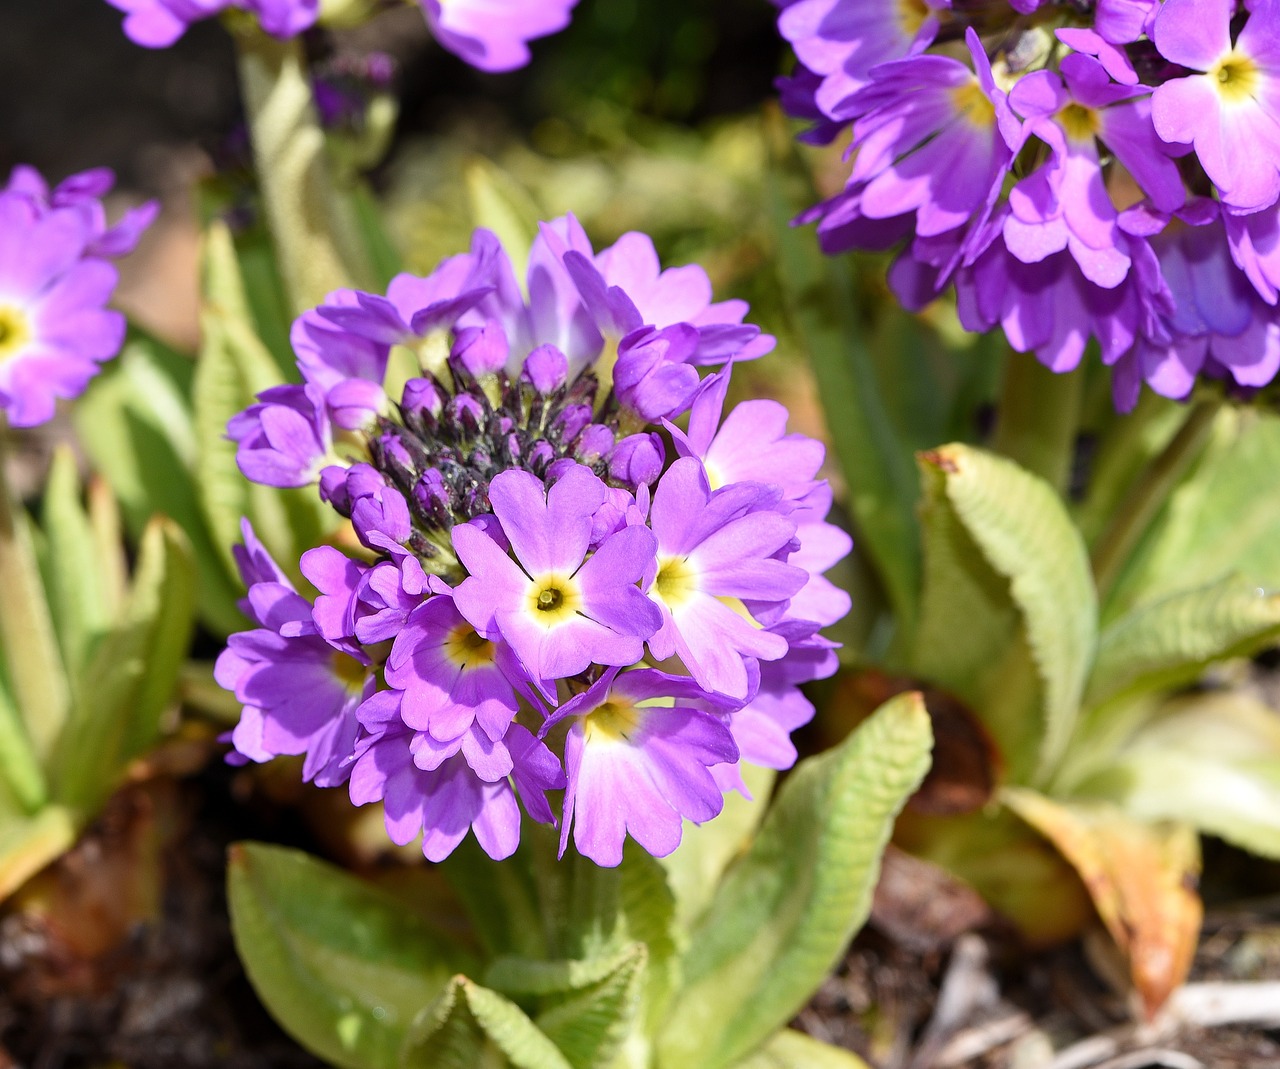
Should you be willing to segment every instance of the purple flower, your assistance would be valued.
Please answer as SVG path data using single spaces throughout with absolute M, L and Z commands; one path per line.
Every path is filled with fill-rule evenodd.
M 832 140 L 836 126 L 852 125 L 850 177 L 844 191 L 804 213 L 799 222 L 813 222 L 826 252 L 899 250 L 888 280 L 903 304 L 918 310 L 954 283 L 961 321 L 971 331 L 1002 327 L 1015 350 L 1033 351 L 1054 371 L 1074 369 L 1089 337 L 1098 338 L 1105 362 L 1115 368 L 1114 396 L 1132 399 L 1141 380 L 1158 374 L 1161 391 L 1187 386 L 1167 362 L 1179 351 L 1181 367 L 1236 378 L 1212 357 L 1187 356 L 1201 347 L 1170 325 L 1170 289 L 1149 243 L 1193 195 L 1214 197 L 1224 205 L 1230 251 L 1267 303 L 1275 303 L 1280 273 L 1273 209 L 1280 194 L 1280 0 L 1261 0 L 1242 9 L 1232 0 L 1103 0 L 1085 10 L 1033 0 L 1010 0 L 1008 18 L 971 4 L 875 9 L 865 0 L 799 0 L 782 6 L 779 29 L 794 44 L 799 67 L 781 86 L 787 110 L 817 123 L 808 139 Z M 1233 357 L 1252 380 L 1272 364 L 1256 350 L 1272 318 L 1260 307 L 1248 332 L 1220 336 L 1251 340 L 1252 359 L 1233 343 Z M 954 43 L 965 36 L 973 69 L 958 60 Z M 990 71 L 999 59 L 1000 88 Z M 1016 159 L 1019 181 L 1008 181 Z
M 736 732 L 776 760 L 803 700 L 787 692 L 773 713 L 769 695 L 735 727 L 734 713 L 760 685 L 762 659 L 825 668 L 834 655 L 816 630 L 845 612 L 849 599 L 817 573 L 848 552 L 849 539 L 825 522 L 831 494 L 818 477 L 821 445 L 786 431 L 786 411 L 771 402 L 747 402 L 719 426 L 730 363 L 761 354 L 774 342 L 743 321 L 744 303 L 714 303 L 701 268 L 662 269 L 649 239 L 631 234 L 598 255 L 575 219 L 568 217 L 542 226 L 523 289 L 495 236 L 477 231 L 470 250 L 423 278 L 399 276 L 385 296 L 344 290 L 298 320 L 293 339 L 306 385 L 277 388 L 230 423 L 246 474 L 274 485 L 318 482 L 320 497 L 347 518 L 369 561 L 323 545 L 303 554 L 301 570 L 319 593 L 311 607 L 292 590 L 247 533 L 243 558 L 255 581 L 247 601 L 260 630 L 235 637 L 219 677 L 245 695 L 240 760 L 302 750 L 332 783 L 350 771 L 353 802 L 383 801 L 391 838 L 405 843 L 421 832 L 427 857 L 443 858 L 471 828 L 490 856 L 507 856 L 519 840 L 520 804 L 538 822 L 557 820 L 545 793 L 572 784 L 564 812 L 586 853 L 613 864 L 628 830 L 654 853 L 673 848 L 683 819 L 706 820 L 720 810 L 722 786 L 735 786 Z M 354 658 L 372 688 L 342 698 L 333 687 L 331 650 Z M 575 718 L 551 750 L 529 732 L 551 718 Z M 609 813 L 601 791 L 635 782 L 635 805 Z M 303 724 L 287 687 L 304 684 L 317 707 Z M 396 379 L 415 358 L 417 372 L 389 395 L 390 353 L 398 347 Z M 624 747 L 606 745 L 609 732 L 635 722 Z M 692 406 L 687 436 L 666 420 Z M 664 427 L 686 457 L 669 465 Z M 249 694 L 250 673 L 273 686 L 267 695 Z M 333 452 L 331 424 L 342 428 L 343 460 Z M 649 654 L 680 674 L 641 668 Z M 700 383 L 698 365 L 727 365 Z
M 526 42 L 564 30 L 569 23 L 572 11 L 579 0 L 421 0 L 425 15 L 432 32 L 443 47 L 474 67 L 491 72 L 509 71 L 526 65 L 531 57 Z
M 283 38 L 295 36 L 315 23 L 319 10 L 319 0 L 106 0 L 115 8 L 125 13 L 124 30 L 127 36 L 137 44 L 151 48 L 169 47 L 181 37 L 192 23 L 212 17 L 229 8 L 240 8 L 254 13 L 267 33 Z
M 108 225 L 102 200 L 114 187 L 116 175 L 108 168 L 99 168 L 72 175 L 51 189 L 36 169 L 21 164 L 12 171 L 6 191 L 28 196 L 40 215 L 56 210 L 73 211 L 81 215 L 89 237 L 85 252 L 90 257 L 116 258 L 130 253 L 159 213 L 159 202 L 152 200 L 128 211 L 112 225 Z
M 868 84 L 871 70 L 878 65 L 899 58 L 928 45 L 938 30 L 937 19 L 925 5 L 879 3 L 874 0 L 799 0 L 786 6 L 779 16 L 778 24 L 781 35 L 792 44 L 801 64 L 820 79 L 814 93 L 815 104 L 822 113 L 837 121 L 850 118 L 845 111 L 847 99 Z
M 357 806 L 381 800 L 388 836 L 402 846 L 423 835 L 423 853 L 431 861 L 442 861 L 453 851 L 471 829 L 487 855 L 500 860 L 513 854 L 520 839 L 520 800 L 532 818 L 545 824 L 554 820 L 545 792 L 561 788 L 566 784 L 559 762 L 552 753 L 519 724 L 510 726 L 504 750 L 509 759 L 508 773 L 489 780 L 482 778 L 458 752 L 428 772 L 416 765 L 412 748 L 416 735 L 404 725 L 398 710 L 400 693 L 385 690 L 366 703 L 361 714 L 369 734 L 361 743 L 350 779 L 350 798 Z
M 228 436 L 238 444 L 237 463 L 242 473 L 252 481 L 281 488 L 306 486 L 318 481 L 322 469 L 334 459 L 332 434 L 320 391 L 310 386 L 285 385 L 268 389 L 259 395 L 260 402 L 232 419 L 228 425 Z
M 577 851 L 606 867 L 621 863 L 624 839 L 629 834 L 654 856 L 666 856 L 680 844 L 683 818 L 699 824 L 716 816 L 723 807 L 722 791 L 709 770 L 714 765 L 737 761 L 739 753 L 729 729 L 719 717 L 688 703 L 711 700 L 691 680 L 650 669 L 621 673 L 616 668 L 606 671 L 589 689 L 563 705 L 544 730 L 562 720 L 573 719 L 565 743 L 565 768 L 568 782 L 561 828 L 561 855 L 567 846 L 571 826 Z
M 506 640 L 535 679 L 548 680 L 577 674 L 592 664 L 627 666 L 640 660 L 644 641 L 657 631 L 662 617 L 636 586 L 654 558 L 654 535 L 641 526 L 627 527 L 606 539 L 588 559 L 593 516 L 605 502 L 605 485 L 585 468 L 577 465 L 547 490 L 529 473 L 514 471 L 499 474 L 489 487 L 493 510 L 512 546 L 513 561 L 490 536 L 464 524 L 453 530 L 454 548 L 469 574 L 453 595 L 460 613 L 486 638 Z
M 366 654 L 350 644 L 327 642 L 318 632 L 311 615 L 311 605 L 293 589 L 249 528 L 245 529 L 249 552 L 241 557 L 243 578 L 251 584 L 248 597 L 250 614 L 260 628 L 231 636 L 215 667 L 215 679 L 245 706 L 230 741 L 241 758 L 261 763 L 279 755 L 305 755 L 303 779 L 328 787 L 347 781 L 359 729 L 356 712 L 361 703 L 373 694 L 375 683 Z M 253 581 L 265 575 L 267 581 Z
M 1280 369 L 1280 315 L 1259 296 L 1247 278 L 1230 259 L 1222 224 L 1213 205 L 1201 202 L 1190 226 L 1177 222 L 1152 242 L 1173 298 L 1171 312 L 1141 338 L 1124 370 L 1122 408 L 1133 407 L 1141 380 L 1162 396 L 1180 399 L 1189 395 L 1199 373 L 1232 380 L 1241 387 L 1260 387 L 1271 381 Z
M 1156 88 L 1152 98 L 1152 115 L 1158 135 L 1167 142 L 1193 145 L 1199 162 L 1218 189 L 1225 204 L 1249 212 L 1269 206 L 1280 196 L 1280 29 L 1280 9 L 1273 0 L 1260 0 L 1250 6 L 1251 13 L 1233 44 L 1230 25 L 1236 6 L 1233 0 L 1166 0 L 1155 20 L 1151 36 L 1162 57 L 1198 73 L 1168 81 Z
M 775 660 L 786 654 L 787 640 L 763 630 L 743 601 L 783 604 L 805 584 L 806 573 L 774 557 L 792 541 L 797 526 L 784 516 L 760 508 L 770 502 L 768 490 L 755 483 L 738 483 L 712 494 L 702 463 L 691 457 L 676 461 L 657 485 L 649 521 L 657 541 L 657 558 L 647 593 L 661 609 L 661 628 L 649 641 L 651 652 L 660 660 L 677 655 L 704 689 L 742 701 L 748 697 L 748 667 L 754 659 Z
M 74 207 L 44 207 L 22 192 L 0 192 L 0 406 L 15 426 L 28 427 L 48 421 L 54 414 L 56 399 L 76 397 L 98 371 L 101 363 L 117 354 L 125 338 L 124 316 L 105 308 L 117 282 L 117 271 L 105 261 L 88 256 L 86 250 L 97 237 L 83 213 Z

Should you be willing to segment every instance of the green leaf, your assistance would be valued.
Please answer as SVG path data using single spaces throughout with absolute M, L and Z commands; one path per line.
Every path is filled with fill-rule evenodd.
M 881 855 L 899 810 L 925 775 L 932 741 L 929 718 L 919 694 L 911 693 L 887 702 L 836 749 L 801 763 L 785 783 L 749 852 L 726 876 L 712 904 L 691 937 L 684 963 L 685 982 L 673 1000 L 658 1044 L 662 1069 L 720 1069 L 741 1060 L 795 1014 L 827 975 L 868 913 Z
M 187 653 L 193 626 L 196 593 L 194 567 L 185 537 L 172 521 L 157 518 L 144 533 L 133 583 L 121 619 L 99 645 L 83 673 L 75 681 L 71 716 L 53 764 L 53 794 L 60 802 L 91 813 L 115 786 L 128 763 L 160 738 L 162 714 L 175 698 L 180 670 Z
M 522 280 L 526 278 L 528 251 L 538 233 L 539 209 L 525 188 L 508 173 L 482 157 L 476 157 L 468 162 L 465 173 L 466 188 L 473 225 L 493 231 L 508 251 L 516 278 Z
M 624 952 L 611 971 L 594 982 L 569 991 L 556 998 L 542 1000 L 535 1021 L 540 1030 L 551 1040 L 575 1069 L 587 1069 L 607 1065 L 630 1031 L 641 1005 L 648 954 L 644 943 L 634 943 Z
M 16 805 L 20 813 L 30 815 L 40 809 L 47 800 L 47 787 L 40 763 L 20 714 L 4 686 L 0 684 L 0 783 Z
M 1179 592 L 1138 607 L 1106 628 L 1100 636 L 1097 656 L 1090 679 L 1085 703 L 1093 706 L 1126 690 L 1137 688 L 1168 688 L 1196 679 L 1206 665 L 1223 658 L 1250 654 L 1280 635 L 1280 594 L 1270 594 L 1236 575 L 1195 589 Z
M 401 253 L 389 236 L 382 216 L 381 205 L 368 184 L 358 180 L 350 191 L 350 200 L 356 224 L 363 239 L 379 291 L 385 291 L 392 279 L 404 269 Z
M 539 911 L 537 893 L 532 874 L 530 835 L 526 834 L 514 859 L 502 863 L 489 858 L 470 835 L 441 866 L 440 870 L 467 911 L 480 944 L 489 956 L 513 955 L 529 959 L 545 958 L 550 951 L 544 922 L 556 919 Z
M 232 547 L 241 540 L 240 519 L 247 515 L 270 551 L 296 579 L 296 563 L 303 549 L 319 544 L 338 520 L 311 489 L 279 489 L 253 484 L 242 475 L 236 462 L 237 444 L 226 438 L 227 421 L 252 404 L 258 393 L 282 382 L 278 367 L 255 332 L 250 309 L 231 236 L 225 224 L 216 220 L 206 232 L 204 260 L 205 306 L 202 315 L 203 342 L 194 387 L 198 451 L 195 473 L 202 511 L 229 580 L 239 588 Z
M 917 488 L 906 449 L 887 411 L 866 341 L 867 330 L 854 301 L 853 279 L 846 259 L 823 256 L 810 233 L 790 225 L 797 211 L 813 202 L 809 183 L 787 173 L 782 159 L 776 159 L 768 189 L 777 245 L 777 278 L 789 318 L 813 368 L 836 454 L 849 486 L 848 504 L 856 522 L 860 544 L 873 562 L 889 596 L 899 626 L 909 635 L 914 620 L 919 569 L 918 532 L 914 511 Z
M 407 1069 L 572 1069 L 571 1064 L 520 1008 L 498 994 L 459 975 L 450 980 L 444 992 L 415 1022 L 402 1054 L 400 1065 Z
M 256 991 L 280 1024 L 304 1047 L 342 1069 L 389 1069 L 399 1064 L 399 1052 L 415 1017 L 442 992 L 454 972 L 471 967 L 468 955 L 445 940 L 393 897 L 297 850 L 244 842 L 231 848 L 228 876 L 230 914 L 237 949 Z
M 1110 766 L 1079 786 L 1080 795 L 1112 800 L 1137 819 L 1183 821 L 1259 855 L 1280 860 L 1280 716 L 1243 692 L 1210 692 L 1173 700 L 1134 735 Z
M 733 1069 L 870 1069 L 864 1061 L 851 1052 L 822 1042 L 796 1030 L 784 1029 L 767 1042 L 762 1050 L 735 1065 Z
M 1280 527 L 1280 494 L 1274 493 L 1275 473 L 1280 467 L 1280 417 L 1256 408 L 1225 406 L 1216 419 L 1212 436 L 1200 461 L 1173 494 L 1126 567 L 1108 604 L 1108 619 L 1134 606 L 1191 587 L 1215 582 L 1230 571 L 1265 589 L 1280 589 L 1280 541 L 1274 534 Z
M 735 791 L 726 795 L 722 812 L 713 820 L 699 826 L 685 820 L 680 846 L 671 854 L 660 860 L 676 902 L 676 921 L 679 928 L 687 931 L 702 915 L 714 896 L 717 885 L 726 868 L 745 850 L 764 816 L 776 777 L 775 771 L 742 762 L 739 767 L 752 798 L 748 798 Z
M 95 380 L 75 407 L 78 434 L 91 456 L 95 468 L 105 475 L 118 499 L 131 535 L 138 538 L 151 518 L 159 512 L 180 524 L 192 546 L 199 573 L 200 612 L 203 623 L 219 635 L 243 628 L 245 619 L 236 606 L 239 589 L 228 573 L 223 552 L 210 537 L 195 485 L 196 433 L 188 399 L 194 370 L 191 361 L 144 337 L 134 337 L 107 370 Z
M 74 844 L 78 830 L 74 814 L 62 806 L 46 806 L 32 817 L 0 823 L 0 901 L 4 900 L 34 875 L 68 850 Z
M 46 542 L 44 569 L 54 625 L 68 672 L 73 676 L 81 671 L 94 644 L 110 627 L 113 615 L 90 519 L 80 501 L 80 485 L 74 457 L 68 448 L 60 448 L 54 455 L 43 498 L 42 527 Z
M 1008 582 L 1008 594 L 1024 625 L 1026 642 L 1043 685 L 1043 724 L 1037 761 L 1040 779 L 1050 772 L 1063 754 L 1078 716 L 1083 688 L 1094 654 L 1097 635 L 1097 602 L 1085 547 L 1055 491 L 1048 484 L 1006 460 L 973 447 L 954 444 L 920 455 L 926 487 L 925 521 L 927 576 L 915 661 L 917 670 L 964 695 L 991 668 L 1009 632 L 1007 611 L 993 623 L 983 621 L 979 606 L 998 608 L 1002 600 L 990 581 L 993 573 Z M 992 571 L 976 567 L 958 528 L 973 542 Z M 979 600 L 965 601 L 967 583 L 974 587 Z M 1007 754 L 1014 765 L 1023 754 Z

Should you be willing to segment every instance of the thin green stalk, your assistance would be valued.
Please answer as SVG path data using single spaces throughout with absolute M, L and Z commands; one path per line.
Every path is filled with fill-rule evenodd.
M 1005 365 L 992 448 L 1029 471 L 1042 477 L 1065 496 L 1072 468 L 1079 423 L 1084 376 L 1081 369 L 1066 373 L 1054 373 L 1030 355 L 1010 351 Z
M 25 515 L 7 480 L 4 440 L 7 427 L 0 421 L 0 637 L 13 695 L 35 754 L 43 762 L 55 746 L 69 711 L 69 690 L 36 557 Z
M 1145 390 L 1133 411 L 1127 414 L 1113 414 L 1108 429 L 1103 436 L 1090 473 L 1087 492 L 1075 518 L 1087 544 L 1092 545 L 1105 529 L 1145 465 L 1169 444 L 1186 418 L 1185 407 Z
M 281 41 L 251 29 L 236 33 L 240 78 L 262 196 L 284 283 L 295 314 L 319 305 L 327 293 L 338 288 L 372 283 L 372 271 L 350 199 L 342 196 L 336 186 L 315 108 L 303 48 L 297 40 Z
M 1093 553 L 1093 569 L 1101 600 L 1105 600 L 1142 536 L 1192 463 L 1201 452 L 1210 434 L 1221 403 L 1216 397 L 1197 402 L 1192 405 L 1181 428 L 1161 453 L 1148 464 L 1098 540 Z

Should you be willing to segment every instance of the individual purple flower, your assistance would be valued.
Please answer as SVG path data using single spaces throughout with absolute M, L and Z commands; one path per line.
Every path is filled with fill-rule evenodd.
M 1141 381 L 1145 381 L 1157 394 L 1177 399 L 1188 397 L 1199 374 L 1230 379 L 1243 388 L 1260 387 L 1270 382 L 1280 370 L 1280 316 L 1275 308 L 1265 303 L 1229 256 L 1222 223 L 1214 205 L 1202 201 L 1188 226 L 1180 221 L 1152 241 L 1173 298 L 1171 312 L 1140 339 L 1125 370 L 1120 408 L 1132 408 Z
M 876 0 L 802 0 L 786 5 L 778 20 L 779 33 L 792 44 L 800 62 L 820 80 L 814 92 L 815 105 L 822 113 L 838 121 L 851 117 L 844 112 L 849 98 L 868 84 L 871 70 L 878 65 L 905 56 L 928 45 L 938 30 L 938 20 L 932 9 L 946 5 L 885 4 Z
M 332 433 L 320 392 L 313 386 L 285 385 L 271 388 L 259 395 L 259 402 L 228 423 L 228 436 L 237 443 L 237 463 L 242 473 L 252 481 L 281 488 L 302 487 L 318 481 L 321 470 L 334 459 Z
M 1197 73 L 1163 82 L 1152 94 L 1152 117 L 1159 136 L 1167 142 L 1193 145 L 1198 161 L 1217 188 L 1224 203 L 1236 210 L 1253 211 L 1272 205 L 1280 194 L 1280 10 L 1275 0 L 1259 0 L 1249 6 L 1250 15 L 1233 42 L 1230 25 L 1236 9 L 1235 0 L 1165 0 L 1153 24 L 1152 39 L 1163 58 Z
M 543 732 L 565 719 L 572 723 L 565 741 L 566 790 L 560 847 L 562 856 L 571 832 L 578 852 L 605 867 L 621 863 L 624 840 L 628 834 L 654 856 L 666 856 L 680 844 L 683 819 L 702 824 L 722 811 L 723 795 L 709 767 L 738 761 L 738 749 L 723 719 L 697 706 L 712 699 L 690 679 L 650 669 L 623 672 L 611 667 L 584 693 L 563 704 Z
M 40 214 L 58 210 L 74 211 L 82 216 L 88 237 L 85 253 L 91 257 L 114 258 L 126 255 L 132 251 L 159 213 L 159 202 L 152 200 L 127 211 L 113 224 L 107 224 L 106 211 L 102 200 L 115 186 L 115 174 L 108 168 L 97 168 L 70 176 L 51 189 L 39 172 L 29 166 L 19 165 L 12 171 L 6 191 L 25 195 L 31 200 Z
M 395 640 L 387 662 L 386 678 L 389 685 L 405 693 L 400 716 L 408 726 L 445 743 L 455 740 L 475 724 L 492 740 L 502 740 L 520 707 L 513 676 L 527 695 L 529 687 L 508 647 L 482 637 L 463 617 L 448 594 L 441 594 L 428 600 L 413 611 Z
M 572 11 L 579 0 L 421 0 L 425 16 L 433 34 L 443 47 L 476 68 L 490 72 L 510 71 L 526 65 L 531 59 L 528 42 L 563 30 L 569 23 Z
M 739 701 L 748 698 L 748 667 L 752 660 L 776 660 L 787 653 L 787 641 L 762 629 L 743 602 L 784 603 L 805 584 L 806 573 L 774 557 L 794 539 L 796 525 L 784 516 L 759 507 L 769 501 L 769 490 L 755 483 L 734 484 L 712 495 L 702 463 L 693 457 L 678 459 L 657 484 L 649 521 L 657 543 L 657 556 L 647 593 L 661 609 L 661 629 L 649 639 L 650 650 L 660 660 L 677 655 L 704 689 Z
M 453 597 L 461 614 L 486 638 L 506 640 L 536 680 L 556 679 L 584 671 L 591 663 L 624 666 L 640 661 L 644 643 L 661 625 L 661 615 L 636 586 L 654 558 L 654 535 L 641 526 L 628 527 L 607 538 L 588 559 L 593 516 L 605 502 L 605 485 L 587 469 L 577 465 L 547 489 L 529 473 L 515 471 L 500 473 L 489 486 L 493 511 L 511 543 L 514 560 L 488 535 L 464 524 L 453 531 L 455 552 L 469 573 Z
M 361 742 L 350 779 L 350 798 L 355 805 L 383 802 L 385 826 L 392 841 L 404 846 L 421 834 L 423 854 L 431 861 L 443 861 L 471 830 L 486 853 L 495 860 L 511 856 L 520 840 L 520 802 L 532 818 L 545 824 L 555 820 L 545 793 L 565 786 L 564 774 L 556 757 L 524 727 L 515 724 L 507 731 L 505 748 L 510 758 L 509 774 L 488 781 L 480 776 L 458 752 L 430 771 L 416 765 L 412 748 L 416 734 L 405 726 L 399 712 L 400 692 L 382 691 L 363 705 L 362 718 L 369 733 Z
M 304 755 L 303 778 L 323 786 L 334 786 L 347 781 L 359 729 L 356 710 L 374 692 L 375 681 L 366 655 L 352 644 L 328 642 L 320 635 L 311 617 L 311 605 L 296 592 L 248 529 L 244 579 L 251 584 L 248 596 L 250 613 L 259 628 L 231 636 L 215 667 L 215 679 L 245 706 L 230 739 L 239 757 L 260 763 L 281 755 Z M 266 575 L 266 581 L 252 581 Z
M 121 314 L 106 308 L 118 278 L 114 266 L 85 254 L 96 235 L 76 208 L 43 208 L 22 192 L 0 192 L 0 407 L 14 426 L 29 427 L 48 421 L 54 415 L 56 399 L 76 397 L 99 371 L 101 363 L 116 355 L 124 342 L 125 322 Z
M 274 36 L 284 38 L 295 36 L 314 24 L 318 16 L 320 0 L 107 0 L 113 7 L 125 13 L 124 30 L 127 36 L 137 44 L 151 48 L 167 48 L 181 38 L 191 24 L 215 16 L 230 8 L 246 10 L 256 15 L 263 29 Z
M 1011 190 L 1003 231 L 1006 247 L 1021 261 L 1034 264 L 1063 249 L 1069 250 L 1086 279 L 1104 288 L 1113 288 L 1127 276 L 1133 257 L 1133 239 L 1120 227 L 1119 214 L 1106 188 L 1099 150 L 1100 139 L 1144 189 L 1155 208 L 1168 212 L 1180 207 L 1186 198 L 1177 167 L 1156 136 L 1145 89 L 1114 84 L 1097 59 L 1071 54 L 1061 62 L 1061 76 L 1049 71 L 1034 72 L 1018 82 L 1010 96 L 1011 106 L 1027 120 L 1025 129 L 1050 146 L 1054 156 Z

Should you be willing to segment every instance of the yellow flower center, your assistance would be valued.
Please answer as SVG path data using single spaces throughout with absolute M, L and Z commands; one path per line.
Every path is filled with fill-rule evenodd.
M 907 35 L 913 38 L 919 31 L 925 20 L 930 14 L 930 10 L 922 0 L 897 0 L 897 8 L 899 24 Z
M 0 364 L 19 355 L 31 340 L 31 329 L 26 316 L 22 310 L 12 305 L 0 304 Z
M 612 698 L 586 716 L 583 728 L 585 741 L 591 743 L 627 741 L 640 725 L 642 717 L 635 705 L 628 701 Z
M 687 601 L 698 591 L 697 573 L 686 557 L 672 557 L 659 558 L 659 568 L 652 587 L 651 592 L 669 608 L 675 608 Z
M 529 593 L 527 605 L 530 612 L 537 622 L 549 628 L 567 622 L 581 609 L 583 601 L 580 591 L 571 577 L 552 573 L 536 580 Z
M 468 624 L 462 623 L 451 630 L 444 643 L 444 651 L 452 663 L 464 669 L 490 665 L 494 663 L 494 644 L 481 636 Z
M 356 693 L 362 690 L 367 676 L 367 668 L 353 657 L 336 651 L 331 657 L 331 670 L 335 678 L 341 682 L 349 692 Z
M 1059 112 L 1057 117 L 1069 138 L 1073 140 L 1088 140 L 1098 134 L 1100 126 L 1097 111 L 1072 102 Z
M 993 126 L 995 121 L 995 110 L 993 104 L 983 91 L 979 83 L 974 79 L 950 92 L 958 117 L 964 119 L 973 126 L 982 129 L 987 129 Z
M 1261 78 L 1258 66 L 1252 58 L 1234 50 L 1215 65 L 1208 73 L 1211 79 L 1216 81 L 1219 95 L 1226 103 L 1237 104 L 1252 99 L 1260 85 Z

